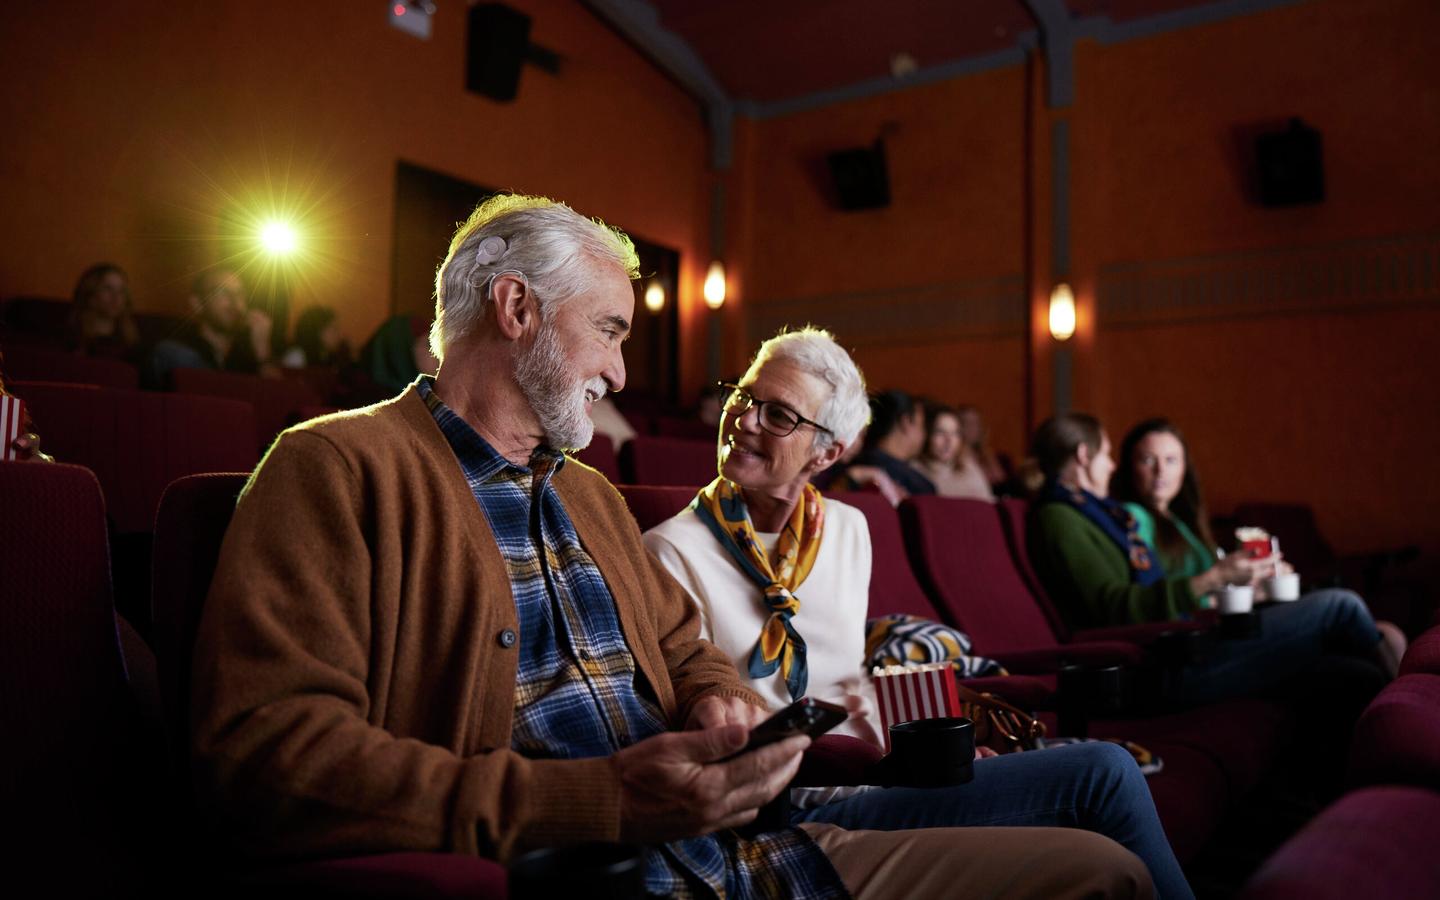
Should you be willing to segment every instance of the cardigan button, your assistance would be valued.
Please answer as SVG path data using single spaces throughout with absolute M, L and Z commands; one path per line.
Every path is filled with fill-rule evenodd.
M 501 647 L 508 649 L 514 646 L 518 640 L 516 632 L 513 629 L 505 628 L 497 635 L 497 640 Z

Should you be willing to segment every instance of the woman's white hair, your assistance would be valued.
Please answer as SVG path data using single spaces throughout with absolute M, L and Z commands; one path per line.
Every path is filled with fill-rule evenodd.
M 829 331 L 808 325 L 796 330 L 783 330 L 762 344 L 750 366 L 749 373 L 755 373 L 769 361 L 786 360 L 830 386 L 830 393 L 817 412 L 815 419 L 832 433 L 815 431 L 814 448 L 821 451 L 836 441 L 851 446 L 870 419 L 870 407 L 863 375 L 850 356 Z
M 435 286 L 436 310 L 430 336 L 431 352 L 442 361 L 448 345 L 472 331 L 484 318 L 490 283 L 495 276 L 510 273 L 522 275 L 534 293 L 543 319 L 560 304 L 593 286 L 598 265 L 612 264 L 622 269 L 630 279 L 638 278 L 639 265 L 633 242 L 621 231 L 577 213 L 564 204 L 542 197 L 501 193 L 482 202 L 455 233 L 446 258 L 437 271 Z

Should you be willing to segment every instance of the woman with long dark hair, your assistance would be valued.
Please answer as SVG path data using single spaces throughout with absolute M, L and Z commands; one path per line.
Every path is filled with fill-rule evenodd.
M 1189 458 L 1189 449 L 1182 432 L 1166 418 L 1153 418 L 1141 422 L 1129 431 L 1122 442 L 1111 493 L 1135 518 L 1140 535 L 1155 548 L 1168 574 L 1189 577 L 1209 569 L 1216 562 L 1215 541 L 1209 525 L 1209 514 L 1202 495 L 1198 475 Z

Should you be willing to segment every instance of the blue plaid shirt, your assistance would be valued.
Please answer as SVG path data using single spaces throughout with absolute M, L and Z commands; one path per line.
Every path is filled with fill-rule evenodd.
M 530 758 L 588 758 L 604 756 L 668 729 L 664 714 L 626 644 L 614 600 L 594 560 L 587 554 L 550 480 L 566 458 L 543 446 L 532 455 L 529 468 L 510 463 L 437 398 L 428 377 L 422 377 L 417 388 L 455 453 L 472 492 L 493 531 L 506 566 L 517 609 L 520 636 L 511 749 Z M 727 831 L 646 849 L 646 891 L 663 896 L 843 897 L 848 896 L 828 860 L 802 831 L 789 829 L 746 840 Z

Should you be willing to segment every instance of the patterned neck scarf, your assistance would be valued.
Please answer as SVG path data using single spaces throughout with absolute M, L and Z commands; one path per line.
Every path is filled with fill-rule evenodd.
M 772 567 L 768 554 L 757 539 L 741 489 L 724 478 L 718 478 L 698 493 L 691 506 L 744 572 L 763 591 L 763 602 L 770 612 L 749 659 L 748 673 L 751 678 L 763 678 L 780 671 L 792 700 L 804 696 L 808 682 L 805 642 L 793 625 L 793 618 L 800 610 L 800 601 L 793 593 L 811 572 L 821 544 L 824 515 L 824 499 L 816 487 L 806 483 L 802 497 L 780 534 L 776 548 L 777 564 Z
M 1138 534 L 1138 526 L 1134 516 L 1119 503 L 1107 498 L 1101 498 L 1079 487 L 1069 487 L 1052 480 L 1045 485 L 1040 496 L 1041 502 L 1059 502 L 1074 506 L 1109 537 L 1124 553 L 1129 564 L 1132 583 L 1145 587 L 1164 579 L 1165 573 L 1156 555 L 1147 542 Z

